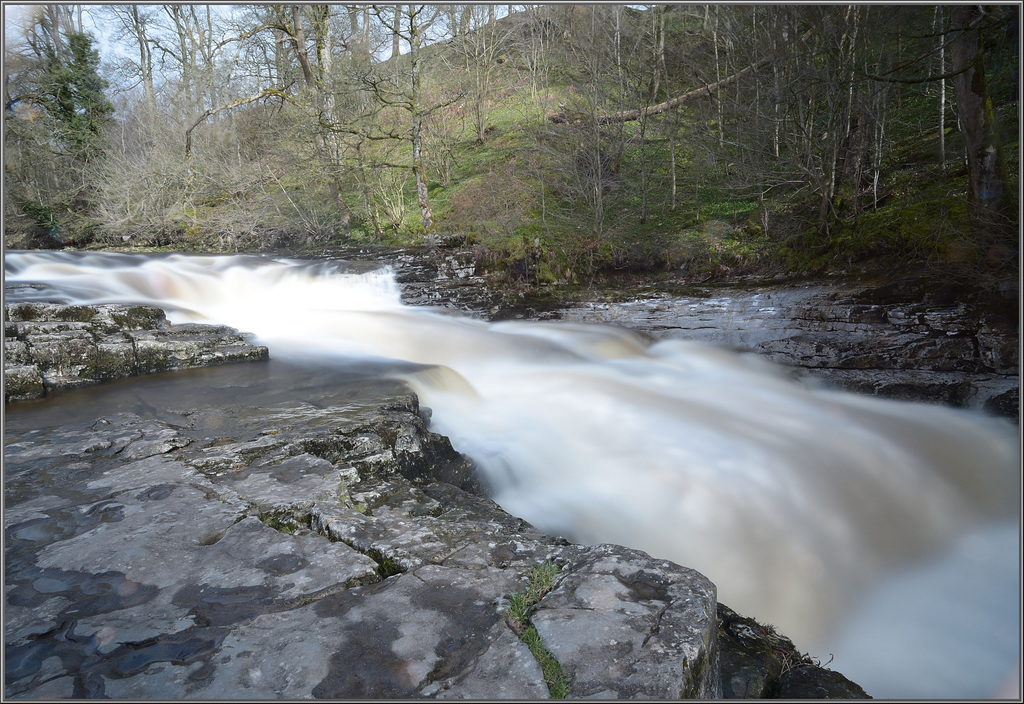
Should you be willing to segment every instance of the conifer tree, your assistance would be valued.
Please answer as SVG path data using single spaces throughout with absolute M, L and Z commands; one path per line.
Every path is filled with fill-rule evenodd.
M 67 36 L 67 48 L 51 46 L 46 47 L 39 99 L 55 122 L 55 135 L 68 155 L 78 159 L 87 160 L 102 153 L 104 132 L 112 117 L 113 107 L 104 92 L 108 83 L 98 74 L 99 54 L 92 46 L 91 37 L 80 33 L 72 33 Z

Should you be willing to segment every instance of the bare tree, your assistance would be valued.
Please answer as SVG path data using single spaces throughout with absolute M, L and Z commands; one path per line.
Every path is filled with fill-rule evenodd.
M 118 38 L 130 38 L 138 53 L 138 60 L 129 60 L 127 69 L 143 87 L 143 101 L 150 114 L 156 114 L 156 101 L 154 85 L 154 70 L 152 50 L 152 42 L 149 35 L 151 25 L 153 21 L 151 7 L 134 5 L 110 5 L 105 8 L 118 27 Z
M 394 14 L 390 16 L 379 6 L 373 6 L 373 12 L 377 19 L 392 35 L 406 42 L 409 47 L 407 70 L 408 85 L 403 89 L 380 76 L 368 77 L 367 84 L 381 103 L 386 106 L 399 108 L 408 114 L 411 122 L 407 137 L 412 150 L 410 168 L 414 177 L 423 230 L 428 233 L 433 225 L 433 213 L 430 204 L 423 149 L 423 134 L 424 118 L 438 108 L 454 102 L 455 97 L 444 102 L 429 105 L 425 102 L 422 81 L 423 66 L 422 49 L 425 35 L 440 15 L 441 8 L 424 5 L 405 5 L 396 7 Z
M 344 197 L 344 190 L 339 171 L 340 167 L 339 160 L 341 148 L 334 131 L 325 127 L 334 114 L 334 97 L 327 83 L 332 73 L 333 49 L 330 45 L 329 25 L 331 14 L 330 5 L 292 5 L 287 11 L 283 8 L 277 8 L 278 20 L 273 26 L 291 40 L 301 69 L 307 92 L 315 113 L 314 133 L 318 149 L 333 193 L 339 226 L 347 228 L 351 219 L 351 212 Z M 311 61 L 303 16 L 304 9 L 312 16 L 314 30 L 313 39 L 315 62 Z
M 464 5 L 458 20 L 460 31 L 455 47 L 464 59 L 466 70 L 472 81 L 470 100 L 472 105 L 477 142 L 483 144 L 486 135 L 487 104 L 493 84 L 499 58 L 505 51 L 511 31 L 509 27 L 501 28 L 493 19 L 493 6 Z

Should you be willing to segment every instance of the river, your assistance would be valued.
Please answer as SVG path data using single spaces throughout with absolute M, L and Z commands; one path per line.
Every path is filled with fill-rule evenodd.
M 408 383 L 433 412 L 433 427 L 476 461 L 500 506 L 545 531 L 584 543 L 621 543 L 699 570 L 716 583 L 722 603 L 776 626 L 799 646 L 879 697 L 980 697 L 992 694 L 1019 661 L 1020 456 L 1017 429 L 1005 420 L 939 406 L 885 400 L 806 386 L 761 358 L 687 340 L 655 341 L 619 327 L 517 320 L 491 324 L 443 310 L 403 305 L 394 275 L 387 267 L 242 256 L 135 255 L 62 252 L 7 252 L 5 283 L 19 294 L 77 303 L 130 302 L 158 305 L 173 322 L 214 322 L 252 333 L 272 351 L 270 364 L 141 379 L 80 391 L 30 407 L 9 406 L 7 424 L 59 423 L 69 416 L 124 408 L 126 390 L 136 390 L 156 415 L 188 396 L 213 405 L 238 396 L 267 405 L 346 391 L 355 380 Z

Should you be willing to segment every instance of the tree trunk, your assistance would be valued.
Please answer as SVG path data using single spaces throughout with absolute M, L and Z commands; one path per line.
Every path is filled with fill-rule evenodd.
M 945 132 L 946 90 L 946 79 L 940 79 L 939 94 L 939 163 L 941 170 L 945 171 L 946 165 Z M 939 68 L 938 75 L 943 76 L 945 72 L 945 36 L 942 31 L 944 22 L 942 5 L 938 5 L 935 11 L 935 25 L 937 25 L 939 62 Z
M 359 11 L 358 6 L 346 6 L 346 10 L 349 22 L 349 29 L 350 41 L 354 41 L 359 35 L 358 13 Z
M 394 21 L 393 25 L 391 58 L 394 59 L 400 55 L 400 32 L 402 5 L 394 5 Z
M 412 168 L 416 184 L 417 198 L 421 214 L 421 219 L 424 232 L 429 232 L 433 223 L 422 153 L 422 119 L 423 119 L 421 82 L 419 62 L 419 29 L 417 25 L 417 13 L 410 12 L 409 19 L 410 23 L 409 36 L 411 72 L 412 104 L 412 115 L 413 119 L 412 140 L 413 155 Z
M 669 169 L 670 177 L 670 210 L 674 211 L 677 206 L 677 195 L 678 189 L 676 167 L 676 149 L 675 145 L 678 127 L 677 118 L 673 116 L 668 140 L 670 157 Z M 658 66 L 657 73 L 664 79 L 666 93 L 669 89 L 670 79 L 665 56 L 665 14 L 668 8 L 662 5 L 658 14 L 658 25 L 657 56 Z M 656 92 L 651 98 L 656 98 Z
M 332 74 L 333 68 L 333 48 L 329 42 L 330 5 L 317 6 L 321 13 L 318 18 L 316 36 L 316 42 L 318 62 L 317 69 L 318 80 L 317 85 L 321 97 L 323 113 L 327 116 L 326 123 L 335 119 L 335 95 L 326 84 Z M 342 149 L 336 132 L 325 128 L 322 133 L 324 142 L 326 164 L 329 171 L 330 186 L 335 204 L 339 228 L 348 228 L 351 221 L 351 211 L 344 197 L 344 190 L 339 171 Z
M 302 69 L 303 75 L 305 82 L 308 86 L 313 86 L 315 82 L 314 76 L 309 59 L 306 44 L 303 25 L 302 21 L 301 6 L 297 5 L 292 5 L 293 37 L 299 62 Z
M 953 78 L 959 120 L 967 158 L 969 179 L 969 203 L 974 215 L 987 221 L 990 216 L 1005 216 L 1008 204 L 1007 180 L 991 102 L 985 75 L 984 59 L 977 24 L 981 17 L 978 6 L 965 5 L 952 7 L 950 53 L 954 71 L 964 69 Z
M 361 49 L 362 50 L 360 58 L 368 60 L 370 55 L 370 9 L 368 5 L 363 8 Z
M 329 6 L 311 6 L 314 12 L 322 13 L 314 24 L 314 37 L 318 63 L 315 72 L 310 61 L 302 17 L 302 5 L 292 5 L 292 38 L 307 87 L 316 94 L 317 108 L 322 119 L 325 114 L 331 121 L 333 110 L 333 96 L 323 85 L 331 69 L 331 47 L 327 46 L 330 11 Z M 347 228 L 351 220 L 351 212 L 344 198 L 344 190 L 338 174 L 336 153 L 338 149 L 336 134 L 318 127 L 315 136 L 315 142 L 327 172 L 328 183 L 335 205 L 339 228 Z
M 128 9 L 136 39 L 139 45 L 140 57 L 140 76 L 143 84 L 144 96 L 144 102 L 151 115 L 155 114 L 156 106 L 153 76 L 152 57 L 144 21 L 140 15 L 138 6 L 129 4 Z
M 422 117 L 416 114 L 413 119 L 413 158 L 412 169 L 415 179 L 418 205 L 419 205 L 424 232 L 429 231 L 432 226 L 432 213 L 429 201 L 428 186 L 425 178 L 422 154 Z
M 722 84 L 721 75 L 721 68 L 719 51 L 718 28 L 718 8 L 716 5 L 715 19 L 714 28 L 712 32 L 712 40 L 714 49 L 716 80 L 716 85 Z M 724 135 L 723 121 L 724 120 L 722 100 L 720 94 L 717 98 L 717 125 L 719 146 L 719 150 L 723 149 Z
M 625 110 L 609 114 L 597 115 L 592 119 L 599 124 L 607 124 L 639 120 L 641 116 L 649 116 L 658 114 L 700 97 L 713 97 L 716 91 L 733 83 L 747 74 L 756 71 L 770 63 L 771 59 L 766 58 L 712 84 L 692 90 L 656 105 L 638 109 Z M 562 113 L 550 116 L 550 122 L 561 124 L 569 124 L 582 122 L 584 120 L 571 118 Z
M 185 26 L 181 6 L 165 5 L 164 8 L 174 23 L 178 41 L 181 65 L 181 77 L 185 95 L 186 109 L 186 114 L 192 114 L 195 107 L 192 90 L 194 59 L 194 52 L 190 52 L 190 48 L 186 36 L 188 32 Z

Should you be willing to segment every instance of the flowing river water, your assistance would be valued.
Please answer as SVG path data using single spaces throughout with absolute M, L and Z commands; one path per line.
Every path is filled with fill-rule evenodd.
M 331 393 L 344 394 L 354 378 L 408 383 L 433 412 L 432 426 L 477 463 L 499 505 L 543 530 L 583 543 L 621 543 L 699 570 L 717 584 L 721 602 L 775 626 L 803 649 L 865 687 L 872 696 L 970 698 L 991 695 L 1019 662 L 1020 454 L 1017 429 L 1005 420 L 932 405 L 890 401 L 804 386 L 762 359 L 688 341 L 654 341 L 620 328 L 546 322 L 485 323 L 446 311 L 402 305 L 393 272 L 339 261 L 315 262 L 240 256 L 133 255 L 59 252 L 7 252 L 5 262 L 7 287 L 34 281 L 33 297 L 81 303 L 150 303 L 166 310 L 171 321 L 223 323 L 253 334 L 272 351 L 270 363 L 159 377 L 146 405 L 171 407 L 185 394 L 198 403 L 213 387 L 234 389 L 232 402 L 273 404 Z M 11 406 L 7 423 L 56 423 L 62 416 L 61 396 L 45 402 L 47 417 Z M 65 413 L 104 413 L 103 400 L 120 405 L 117 394 L 83 390 L 67 396 L 88 399 Z M 141 377 L 119 385 L 147 386 Z M 227 402 L 223 394 L 210 396 L 210 403 Z

